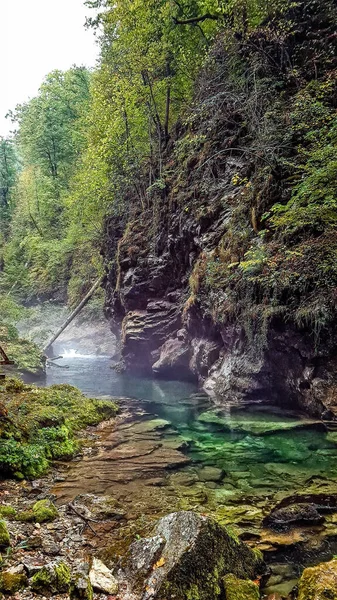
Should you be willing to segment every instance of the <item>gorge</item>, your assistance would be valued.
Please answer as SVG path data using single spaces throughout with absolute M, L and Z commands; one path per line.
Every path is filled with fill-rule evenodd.
M 101 52 L 96 70 L 81 67 L 49 73 L 36 96 L 10 113 L 17 130 L 0 144 L 0 342 L 12 362 L 0 384 L 0 598 L 69 600 L 334 600 L 337 596 L 337 347 L 336 343 L 337 9 L 335 0 L 256 1 L 252 0 L 94 0 L 85 4 L 94 10 L 86 25 L 96 30 Z M 53 356 L 40 352 L 94 285 L 96 291 L 86 306 L 53 345 Z

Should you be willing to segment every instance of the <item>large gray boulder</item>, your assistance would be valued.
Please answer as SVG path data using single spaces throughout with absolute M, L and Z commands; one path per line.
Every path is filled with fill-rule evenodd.
M 198 515 L 190 511 L 182 511 L 167 515 L 158 521 L 153 537 L 136 541 L 131 545 L 122 574 L 123 584 L 119 589 L 125 591 L 120 594 L 122 599 L 143 600 L 190 600 L 194 598 L 201 600 L 216 600 L 222 593 L 222 578 L 227 574 L 231 573 L 242 579 L 252 579 L 260 572 L 263 564 L 259 555 L 240 541 L 226 529 L 207 517 Z

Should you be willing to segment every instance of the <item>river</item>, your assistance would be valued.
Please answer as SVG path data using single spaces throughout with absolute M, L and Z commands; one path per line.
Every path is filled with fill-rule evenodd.
M 143 531 L 141 524 L 176 509 L 192 509 L 212 515 L 225 525 L 232 525 L 243 539 L 264 551 L 280 583 L 271 590 L 276 593 L 290 590 L 304 565 L 331 558 L 337 549 L 337 531 L 333 515 L 328 515 L 323 526 L 273 532 L 264 526 L 265 516 L 279 503 L 298 501 L 320 492 L 320 501 L 337 487 L 336 459 L 337 449 L 335 434 L 327 432 L 322 423 L 272 406 L 267 407 L 257 403 L 240 407 L 217 408 L 190 382 L 156 380 L 117 373 L 112 368 L 108 357 L 85 356 L 69 351 L 56 364 L 47 368 L 47 385 L 66 383 L 79 387 L 87 396 L 120 398 L 121 416 L 98 440 L 98 452 L 72 464 L 65 477 L 53 490 L 61 503 L 82 494 L 111 494 L 122 509 L 127 509 L 127 525 L 115 530 L 110 540 L 114 553 L 118 544 Z

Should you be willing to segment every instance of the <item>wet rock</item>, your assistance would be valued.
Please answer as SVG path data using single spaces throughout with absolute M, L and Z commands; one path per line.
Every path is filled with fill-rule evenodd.
M 173 474 L 170 477 L 170 484 L 176 486 L 191 486 L 195 484 L 198 480 L 198 477 L 193 473 L 185 472 L 181 471 Z
M 190 352 L 189 344 L 183 339 L 173 338 L 169 338 L 160 349 L 160 358 L 153 364 L 152 369 L 154 373 L 165 376 L 174 375 L 176 378 L 177 374 L 181 376 L 188 374 L 189 370 Z
M 337 560 L 332 560 L 332 561 L 318 565 L 318 566 L 305 569 L 299 583 L 298 596 L 298 600 L 337 600 Z
M 264 523 L 274 530 L 279 531 L 291 528 L 293 526 L 298 526 L 299 524 L 310 525 L 316 525 L 324 522 L 324 518 L 320 514 L 314 504 L 296 504 L 276 509 L 265 519 Z
M 23 565 L 18 565 L 20 566 L 10 568 L 10 569 L 3 571 L 0 575 L 0 590 L 6 593 L 13 594 L 17 592 L 21 589 L 27 586 L 28 580 Z
M 264 591 L 265 594 L 269 596 L 275 594 L 280 597 L 283 598 L 288 598 L 289 594 L 296 588 L 298 581 L 298 579 L 293 579 L 273 586 L 268 586 Z M 308 599 L 306 598 L 306 600 L 310 600 Z
M 216 482 L 221 481 L 225 474 L 223 470 L 216 467 L 206 466 L 201 469 L 198 472 L 199 479 L 202 481 L 209 482 Z
M 223 583 L 225 592 L 226 600 L 260 600 L 260 595 L 259 586 L 252 581 L 239 579 L 230 573 L 223 578 Z
M 90 583 L 94 589 L 105 593 L 112 594 L 116 594 L 118 590 L 118 582 L 109 569 L 101 561 L 94 557 L 92 564 L 89 574 Z
M 123 598 L 128 598 L 127 593 L 133 593 L 135 599 L 146 600 L 152 598 L 163 600 L 169 597 L 181 600 L 194 597 L 200 600 L 206 600 L 219 597 L 221 578 L 230 572 L 240 578 L 254 577 L 261 566 L 261 559 L 249 548 L 212 520 L 188 511 L 181 511 L 166 516 L 158 521 L 153 538 L 140 540 L 132 544 L 124 570 L 125 580 L 129 588 Z
M 10 546 L 10 538 L 8 530 L 5 521 L 0 520 L 0 548 L 4 548 Z

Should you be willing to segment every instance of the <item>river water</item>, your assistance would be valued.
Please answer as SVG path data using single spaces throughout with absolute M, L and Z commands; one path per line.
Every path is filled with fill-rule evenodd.
M 145 522 L 177 509 L 192 509 L 212 515 L 225 525 L 232 525 L 243 539 L 264 551 L 266 560 L 272 566 L 272 575 L 279 583 L 266 591 L 287 597 L 303 566 L 331 558 L 337 551 L 337 517 L 325 509 L 325 524 L 317 527 L 297 527 L 277 533 L 265 528 L 264 521 L 270 510 L 281 502 L 308 501 L 318 493 L 321 504 L 337 492 L 337 433 L 326 431 L 323 424 L 300 415 L 256 403 L 240 409 L 233 407 L 218 409 L 190 382 L 157 380 L 120 374 L 113 370 L 109 357 L 84 356 L 70 350 L 57 362 L 58 366 L 48 366 L 46 385 L 66 383 L 76 386 L 89 396 L 120 398 L 122 417 L 98 442 L 98 454 L 90 455 L 71 466 L 64 482 L 59 483 L 54 490 L 61 502 L 68 501 L 80 494 L 111 494 L 127 514 L 126 524 L 117 526 L 108 544 L 118 554 L 120 546 L 140 533 Z
M 156 380 L 116 373 L 111 367 L 111 361 L 106 357 L 91 357 L 70 352 L 57 362 L 60 367 L 50 366 L 47 371 L 47 385 L 58 383 L 68 383 L 81 389 L 86 395 L 95 397 L 106 396 L 132 398 L 135 404 L 146 410 L 152 418 L 157 417 L 169 421 L 175 433 L 186 442 L 186 452 L 195 465 L 217 467 L 227 475 L 216 482 L 218 497 L 224 499 L 237 491 L 265 497 L 272 492 L 300 490 L 311 477 L 323 477 L 329 480 L 336 478 L 337 445 L 331 436 L 319 422 L 270 407 L 266 409 L 260 405 L 247 406 L 242 410 L 214 410 L 210 402 L 191 382 Z

